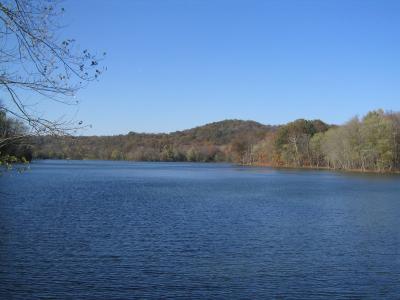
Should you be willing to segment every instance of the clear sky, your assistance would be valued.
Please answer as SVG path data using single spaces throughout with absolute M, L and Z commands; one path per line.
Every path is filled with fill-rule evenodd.
M 64 32 L 69 36 L 76 38 L 81 46 L 107 53 L 105 64 L 109 70 L 99 80 L 78 94 L 81 103 L 77 116 L 94 127 L 82 134 L 117 134 L 131 131 L 144 132 L 170 132 L 229 118 L 249 119 L 268 124 L 280 124 L 299 118 L 319 118 L 327 122 L 340 124 L 357 114 L 362 115 L 369 110 L 378 108 L 400 110 L 400 1 L 378 0 L 336 0 L 294 1 L 212 0 L 127 0 L 123 1 L 99 0 L 71 0 L 63 2 L 67 12 L 63 21 L 67 26 Z

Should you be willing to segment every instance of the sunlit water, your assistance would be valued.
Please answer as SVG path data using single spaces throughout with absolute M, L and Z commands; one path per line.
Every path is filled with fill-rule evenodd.
M 0 299 L 74 299 L 193 298 L 258 299 L 377 298 L 400 299 L 400 176 L 347 174 L 323 171 L 282 171 L 258 168 L 246 168 L 216 164 L 49 161 L 33 163 L 30 171 L 20 174 L 10 172 L 0 177 Z

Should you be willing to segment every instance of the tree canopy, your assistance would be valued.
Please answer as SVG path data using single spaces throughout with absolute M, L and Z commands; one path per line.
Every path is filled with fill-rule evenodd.
M 282 126 L 267 126 L 251 121 L 229 120 L 213 123 L 187 130 L 165 134 L 147 134 L 131 132 L 127 135 L 95 137 L 65 137 L 61 138 L 43 137 L 37 140 L 37 145 L 34 150 L 34 156 L 38 158 L 104 159 L 146 161 L 190 161 L 213 162 L 219 161 L 232 162 L 248 165 L 265 165 L 283 167 L 304 167 L 386 172 L 400 170 L 400 113 L 388 112 L 377 110 L 369 113 L 361 119 L 356 117 L 341 126 L 327 124 L 320 120 L 311 120 L 299 119 Z

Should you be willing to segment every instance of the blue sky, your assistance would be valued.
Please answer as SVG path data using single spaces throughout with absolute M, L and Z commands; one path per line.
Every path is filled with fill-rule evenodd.
M 294 1 L 216 0 L 145 0 L 139 1 L 72 0 L 64 2 L 66 12 L 63 21 L 67 26 L 64 31 L 65 35 L 76 38 L 81 47 L 107 52 L 105 64 L 109 70 L 99 80 L 77 94 L 82 102 L 76 116 L 94 127 L 81 134 L 122 134 L 130 131 L 145 132 L 166 132 L 184 129 L 210 122 L 231 118 L 255 120 L 267 124 L 280 124 L 299 118 L 319 118 L 327 122 L 340 124 L 357 114 L 362 115 L 369 110 L 378 108 L 400 110 L 400 1 L 336 0 Z

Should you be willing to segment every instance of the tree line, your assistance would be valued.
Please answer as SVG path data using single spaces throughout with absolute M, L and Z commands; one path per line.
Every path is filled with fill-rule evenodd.
M 281 126 L 268 126 L 253 121 L 227 120 L 213 123 L 187 130 L 164 134 L 151 134 L 131 132 L 127 135 L 107 136 L 42 136 L 26 137 L 26 127 L 19 121 L 7 117 L 3 111 L 0 115 L 0 156 L 2 161 L 30 160 L 32 157 L 36 159 L 91 159 L 114 160 L 151 161 L 223 162 L 230 162 L 245 165 L 261 165 L 277 167 L 298 167 L 387 172 L 400 171 L 400 113 L 377 110 L 370 112 L 361 118 L 355 117 L 341 126 L 328 124 L 320 120 L 311 120 L 299 119 Z
M 327 168 L 334 169 L 370 171 L 384 172 L 400 170 L 400 113 L 388 112 L 380 110 L 370 112 L 362 118 L 355 117 L 341 126 L 330 126 L 320 121 L 297 120 L 281 127 L 276 133 L 264 139 L 259 145 L 256 162 L 274 166 Z
M 226 120 L 183 131 L 179 131 L 168 134 L 150 134 L 131 132 L 126 135 L 111 136 L 59 137 L 42 136 L 36 139 L 36 145 L 33 149 L 35 158 L 87 159 L 150 161 L 178 161 L 201 162 L 241 162 L 246 154 L 247 148 L 263 139 L 266 133 L 274 131 L 277 127 L 263 125 L 254 121 Z

